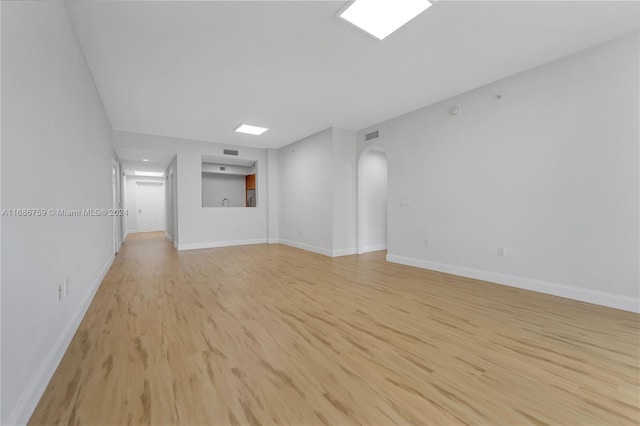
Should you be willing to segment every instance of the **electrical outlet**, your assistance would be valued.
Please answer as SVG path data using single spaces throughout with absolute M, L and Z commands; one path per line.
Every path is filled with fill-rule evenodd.
M 67 278 L 65 278 L 64 283 L 64 294 L 66 297 L 69 293 L 69 279 Z
M 61 302 L 63 293 L 63 288 L 62 284 L 58 284 L 57 287 L 57 302 Z
M 503 257 L 501 256 L 505 256 L 505 251 L 503 247 L 498 247 L 497 250 L 497 255 Z
M 430 247 L 430 240 L 428 239 L 424 239 L 424 247 Z

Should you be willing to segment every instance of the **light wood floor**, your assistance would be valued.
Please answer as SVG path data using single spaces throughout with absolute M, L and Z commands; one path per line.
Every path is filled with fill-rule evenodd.
M 160 233 L 130 235 L 104 282 L 29 423 L 34 424 L 66 424 L 301 425 L 476 424 L 519 425 L 528 424 L 601 425 L 640 424 L 639 315 L 439 273 L 384 262 L 383 252 L 333 259 L 275 244 L 176 252 Z

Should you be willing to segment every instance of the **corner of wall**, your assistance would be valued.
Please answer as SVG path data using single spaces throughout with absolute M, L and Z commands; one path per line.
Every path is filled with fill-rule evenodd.
M 357 191 L 356 187 L 357 179 L 356 175 L 357 171 L 356 144 L 357 132 L 339 128 L 332 128 L 333 135 L 332 146 L 333 191 L 332 196 L 332 251 L 339 256 L 356 253 L 357 239 Z
M 269 148 L 271 149 L 267 149 L 267 204 L 267 237 L 269 242 L 279 240 L 279 189 L 278 150 Z

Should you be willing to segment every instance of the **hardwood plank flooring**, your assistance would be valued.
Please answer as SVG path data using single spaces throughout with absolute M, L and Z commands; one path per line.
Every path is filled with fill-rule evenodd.
M 542 424 L 587 425 L 640 424 L 639 315 L 440 273 L 387 263 L 382 252 L 334 259 L 280 245 L 260 245 L 176 252 L 161 233 L 130 235 L 114 263 L 32 417 L 29 424 L 134 425 L 142 424 L 223 425 L 296 425 L 483 424 L 506 425 Z

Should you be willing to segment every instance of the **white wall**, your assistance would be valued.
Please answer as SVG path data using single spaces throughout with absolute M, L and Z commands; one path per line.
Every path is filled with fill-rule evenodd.
M 331 177 L 333 184 L 333 256 L 356 254 L 357 238 L 357 219 L 356 162 L 356 132 L 338 128 L 333 128 L 333 170 Z
M 480 88 L 359 132 L 359 151 L 365 149 L 364 134 L 377 128 L 388 157 L 389 208 L 388 258 L 392 261 L 455 273 L 621 308 L 638 311 L 640 273 L 639 186 L 639 36 L 635 34 L 590 49 Z M 461 113 L 454 117 L 447 112 L 454 105 L 460 105 Z M 506 256 L 496 256 L 498 246 L 505 247 Z M 399 206 L 402 198 L 410 199 L 409 207 Z M 431 247 L 423 247 L 424 238 L 431 239 Z
M 255 165 L 251 166 L 242 166 L 223 164 L 203 162 L 202 165 L 202 171 L 220 174 L 232 174 L 246 176 L 255 173 Z M 220 167 L 224 167 L 225 170 L 221 170 Z
M 63 4 L 52 1 L 34 2 L 2 2 L 2 100 L 2 208 L 110 208 L 112 203 L 111 163 L 112 159 L 111 128 Z M 2 355 L 1 360 L 2 424 L 26 423 L 70 341 L 113 257 L 113 221 L 111 217 L 46 217 L 2 217 Z M 69 278 L 69 293 L 58 303 L 56 286 Z
M 3 415 L 2 404 L 2 368 L 0 364 L 0 425 L 4 419 Z M 2 305 L 2 296 L 1 298 L 2 290 L 2 271 L 1 267 L 2 261 L 2 257 L 0 254 L 0 310 Z M 0 188 L 2 181 L 2 169 L 1 165 L 2 163 L 1 156 L 2 158 L 1 151 L 2 153 L 1 144 L 2 138 L 0 135 Z M 2 107 L 1 109 L 2 102 L 0 102 L 0 129 L 2 129 Z M 2 345 L 2 340 L 0 336 L 0 359 L 1 361 Z M 0 29 L 1 27 L 2 13 L 2 9 L 0 6 Z M 0 333 L 2 328 L 2 316 L 0 313 Z M 2 56 L 0 53 L 0 71 L 2 66 Z M 0 197 L 0 208 L 1 210 L 3 205 L 2 201 L 2 197 Z M 2 92 L 1 88 L 2 84 L 0 84 L 0 99 L 2 99 Z M 1 240 L 1 226 L 2 222 L 0 219 L 0 242 Z M 0 46 L 2 42 L 2 36 L 0 30 Z M 1 76 L 1 70 L 0 73 Z
M 267 205 L 261 194 L 266 194 L 267 181 L 266 150 L 262 149 L 229 146 L 215 143 L 180 139 L 121 131 L 113 131 L 113 142 L 115 147 L 177 153 L 176 163 L 177 185 L 177 220 L 178 226 L 177 243 L 178 249 L 190 249 L 242 244 L 267 243 Z M 222 157 L 224 148 L 239 150 L 238 158 L 257 162 L 256 180 L 257 208 L 202 208 L 202 155 Z
M 278 163 L 279 203 L 279 237 L 281 242 L 328 255 L 332 254 L 333 220 L 333 132 L 330 128 L 284 147 L 279 150 Z
M 267 213 L 268 227 L 267 231 L 269 243 L 279 243 L 279 181 L 278 158 L 279 152 L 275 149 L 267 149 L 267 170 L 268 174 L 267 179 Z
M 246 179 L 244 175 L 217 173 L 202 173 L 202 206 L 211 208 L 242 207 L 246 207 Z
M 359 221 L 359 253 L 386 249 L 387 243 L 387 161 L 385 152 L 371 149 L 362 153 L 359 162 L 359 209 L 358 213 Z
M 356 223 L 355 156 L 356 142 L 355 133 L 347 130 L 330 128 L 280 149 L 278 157 L 278 172 L 279 226 L 280 242 L 330 256 L 338 256 L 356 253 Z

